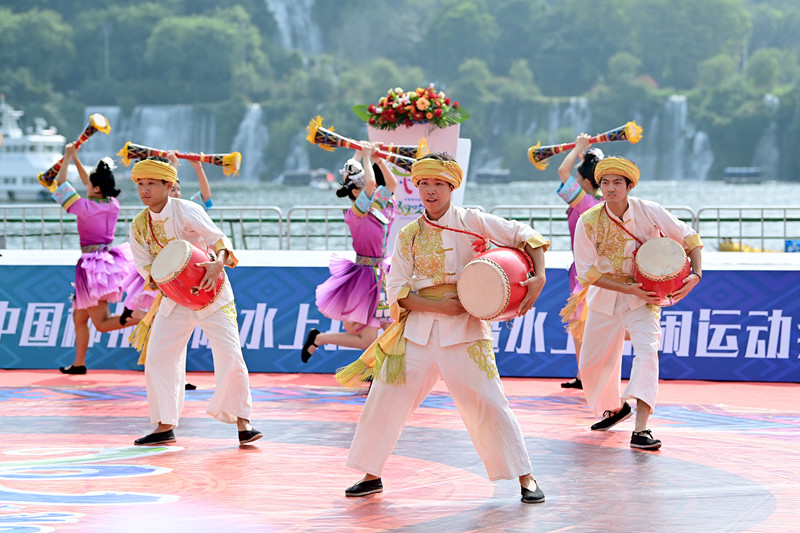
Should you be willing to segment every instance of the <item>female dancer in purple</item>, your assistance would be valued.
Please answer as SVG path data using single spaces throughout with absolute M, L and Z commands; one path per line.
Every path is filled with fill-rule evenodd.
M 576 139 L 575 146 L 564 159 L 558 170 L 562 183 L 556 193 L 569 205 L 567 214 L 571 243 L 574 243 L 575 229 L 580 216 L 587 210 L 602 201 L 602 194 L 594 177 L 594 169 L 598 162 L 603 159 L 603 152 L 598 148 L 590 148 L 590 136 L 582 132 Z M 573 338 L 577 359 L 580 360 L 582 329 L 581 315 L 583 310 L 582 306 L 568 317 L 569 322 L 568 329 Z M 573 261 L 569 271 L 569 280 L 572 296 L 582 289 L 577 280 L 576 268 Z M 582 389 L 582 383 L 579 375 L 573 379 L 561 384 L 562 388 L 571 388 Z M 575 177 L 570 174 L 576 160 L 580 160 Z
M 52 195 L 67 212 L 76 216 L 82 254 L 77 264 L 75 278 L 75 292 L 73 304 L 73 319 L 75 331 L 76 355 L 72 365 L 58 368 L 64 374 L 86 374 L 85 358 L 90 338 L 89 319 L 98 331 L 105 332 L 137 324 L 145 313 L 134 313 L 132 317 L 121 320 L 121 315 L 111 316 L 109 303 L 121 301 L 125 287 L 124 282 L 133 268 L 132 257 L 126 243 L 117 247 L 112 247 L 115 228 L 121 206 L 116 198 L 120 191 L 116 188 L 112 170 L 113 162 L 108 158 L 103 158 L 89 175 L 78 158 L 74 143 L 65 145 L 64 159 L 56 179 L 57 188 Z M 75 165 L 86 189 L 87 198 L 82 198 L 67 180 L 67 170 L 71 159 Z
M 341 320 L 347 333 L 321 333 L 315 329 L 309 330 L 301 354 L 301 359 L 305 364 L 317 348 L 325 343 L 365 350 L 377 337 L 380 329 L 390 321 L 388 306 L 385 300 L 384 285 L 389 263 L 387 255 L 387 240 L 396 212 L 393 193 L 397 184 L 396 178 L 383 160 L 372 157 L 376 149 L 375 145 L 362 141 L 363 150 L 357 151 L 353 159 L 349 159 L 341 171 L 344 178 L 342 186 L 336 193 L 339 197 L 349 197 L 353 206 L 345 213 L 345 221 L 350 230 L 357 257 L 355 262 L 333 255 L 330 262 L 331 277 L 316 289 L 316 304 L 321 313 L 330 319 Z M 358 161 L 363 156 L 364 166 Z M 376 179 L 376 167 L 379 175 Z

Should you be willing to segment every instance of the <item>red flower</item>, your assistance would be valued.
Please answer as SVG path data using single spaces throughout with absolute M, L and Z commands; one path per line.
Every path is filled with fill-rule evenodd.
M 368 112 L 374 114 L 375 112 L 375 106 L 371 104 L 368 108 Z
M 374 117 L 370 117 L 368 123 L 371 125 L 375 125 L 377 122 L 376 118 Z
M 434 116 L 439 117 L 443 116 L 442 115 L 442 110 L 438 108 L 434 110 Z
M 459 107 L 459 103 L 460 102 L 456 101 L 454 102 L 453 103 L 453 108 L 457 108 Z
M 447 97 L 446 99 L 445 97 L 444 103 L 445 105 L 449 105 L 451 102 L 449 97 Z

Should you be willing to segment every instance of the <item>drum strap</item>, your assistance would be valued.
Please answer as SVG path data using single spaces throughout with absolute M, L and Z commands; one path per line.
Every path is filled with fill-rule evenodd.
M 150 230 L 150 232 L 155 242 L 163 249 L 165 245 L 162 245 L 156 236 L 153 229 L 152 220 L 149 209 L 148 210 L 148 226 Z
M 529 272 L 534 273 L 534 265 L 532 259 L 524 251 L 511 247 L 502 245 L 492 240 L 470 231 L 447 227 L 436 224 L 423 215 L 421 218 L 428 224 L 441 230 L 447 230 L 469 235 L 476 237 L 476 240 L 472 242 L 473 249 L 480 254 L 487 250 L 487 243 L 490 242 L 499 248 L 506 248 L 519 252 L 520 257 L 524 259 L 528 267 Z
M 637 237 L 626 228 L 614 217 L 608 211 L 607 203 L 603 205 L 606 211 L 607 216 L 625 232 L 638 242 L 640 247 L 644 242 Z M 659 233 L 661 237 L 665 236 L 663 232 L 659 229 Z
M 420 217 L 428 224 L 440 230 L 447 230 L 464 234 L 470 235 L 476 238 L 476 239 L 472 244 L 474 251 L 481 253 L 486 251 L 487 243 L 490 242 L 499 247 L 503 246 L 490 239 L 488 239 L 478 234 L 465 230 L 461 230 L 456 228 L 452 228 L 439 225 L 429 220 L 426 216 Z

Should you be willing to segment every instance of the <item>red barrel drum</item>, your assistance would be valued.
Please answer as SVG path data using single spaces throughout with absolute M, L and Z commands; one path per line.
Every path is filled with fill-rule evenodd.
M 660 299 L 660 306 L 669 306 L 675 303 L 670 296 L 684 285 L 684 279 L 691 274 L 691 267 L 684 249 L 681 244 L 670 238 L 661 237 L 649 240 L 643 243 L 635 253 L 634 268 L 634 278 L 637 283 L 641 283 L 644 290 L 657 293 Z
M 193 310 L 200 310 L 208 306 L 217 298 L 225 281 L 224 269 L 220 271 L 213 290 L 201 290 L 199 286 L 206 272 L 205 268 L 196 264 L 210 261 L 209 255 L 185 240 L 174 240 L 164 247 L 153 262 L 151 269 L 151 276 L 155 282 L 166 296 L 181 305 Z
M 459 300 L 467 312 L 480 319 L 497 321 L 508 320 L 517 316 L 521 302 L 527 293 L 527 287 L 518 284 L 528 278 L 533 269 L 533 263 L 529 256 L 519 249 L 504 247 L 497 247 L 480 254 L 463 268 L 457 282 L 457 289 Z

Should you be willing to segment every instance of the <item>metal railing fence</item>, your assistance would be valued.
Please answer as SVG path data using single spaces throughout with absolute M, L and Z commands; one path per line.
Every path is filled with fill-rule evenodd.
M 297 250 L 349 250 L 353 240 L 344 219 L 345 210 L 340 206 L 301 206 L 290 208 L 285 214 L 277 206 L 238 206 L 214 207 L 208 214 L 231 239 L 236 249 Z M 687 206 L 667 206 L 670 212 L 696 229 L 703 239 L 707 249 L 783 251 L 788 242 L 800 241 L 800 206 L 706 207 L 695 212 Z M 80 247 L 75 218 L 56 205 L 28 204 L 0 205 L 0 248 L 19 249 L 74 249 Z M 551 241 L 553 250 L 570 250 L 571 244 L 565 206 L 533 205 L 501 205 L 489 209 L 490 213 L 529 224 Z M 117 239 L 125 239 L 131 220 L 141 211 L 140 207 L 122 206 L 116 228 Z

